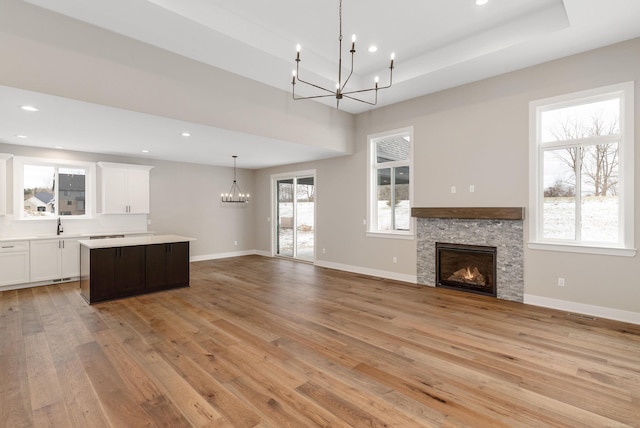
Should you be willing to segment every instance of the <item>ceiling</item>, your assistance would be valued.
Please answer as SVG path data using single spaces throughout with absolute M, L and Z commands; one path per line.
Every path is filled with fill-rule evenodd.
M 357 34 L 354 74 L 347 88 L 352 90 L 370 87 L 378 75 L 383 86 L 388 83 L 389 54 L 396 53 L 392 88 L 380 92 L 376 108 L 640 36 L 640 0 L 490 0 L 485 6 L 477 6 L 474 0 L 343 0 L 343 53 L 347 56 L 352 34 Z M 30 3 L 286 91 L 291 89 L 291 71 L 295 67 L 296 43 L 301 45 L 300 75 L 313 83 L 332 89 L 337 79 L 338 33 L 338 1 L 286 0 L 271 2 L 260 0 L 117 0 L 94 2 L 71 0 L 25 0 Z M 232 163 L 217 155 L 215 141 L 233 141 L 248 154 L 238 159 L 238 167 L 258 168 L 336 156 L 336 152 L 211 127 L 4 87 L 0 87 L 0 117 L 7 118 L 0 123 L 0 137 L 4 142 L 50 147 L 58 145 L 68 149 L 223 165 Z M 344 99 L 339 109 L 356 114 L 375 107 Z M 27 114 L 15 106 L 37 102 L 42 111 Z M 298 84 L 296 94 L 315 95 Z M 319 100 L 335 108 L 335 97 Z M 178 131 L 190 131 L 192 137 L 175 136 Z M 377 53 L 368 53 L 368 46 L 377 45 Z M 83 118 L 71 123 L 65 117 Z

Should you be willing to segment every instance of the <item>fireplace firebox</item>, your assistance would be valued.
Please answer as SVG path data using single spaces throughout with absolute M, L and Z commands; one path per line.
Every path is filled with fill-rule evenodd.
M 464 291 L 496 297 L 496 247 L 436 242 L 436 286 Z

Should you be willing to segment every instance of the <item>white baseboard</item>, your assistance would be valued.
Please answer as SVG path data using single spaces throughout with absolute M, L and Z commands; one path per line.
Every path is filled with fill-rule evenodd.
M 361 274 L 405 282 L 413 283 L 413 284 L 417 283 L 417 275 L 409 275 L 374 269 L 366 268 L 358 266 L 348 265 L 324 261 L 316 260 L 314 264 L 317 266 Z
M 222 253 L 210 254 L 195 256 L 190 256 L 190 262 L 195 262 L 202 261 L 219 259 L 235 257 L 251 255 L 257 254 L 255 250 L 247 250 L 243 251 L 232 252 Z
M 524 303 L 548 308 L 561 310 L 573 313 L 577 313 L 591 316 L 636 324 L 640 324 L 640 313 L 604 307 L 579 303 L 527 294 L 524 294 Z

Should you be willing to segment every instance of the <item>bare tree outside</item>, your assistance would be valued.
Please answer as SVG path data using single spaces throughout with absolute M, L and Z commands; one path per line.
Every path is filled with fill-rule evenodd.
M 556 157 L 577 173 L 575 176 L 581 176 L 584 184 L 588 186 L 589 190 L 583 188 L 583 193 L 590 194 L 594 196 L 606 196 L 618 194 L 619 143 L 608 143 L 584 147 L 573 147 L 565 149 L 563 154 L 556 153 Z M 603 111 L 599 110 L 591 113 L 589 122 L 581 121 L 577 117 L 567 115 L 549 132 L 557 141 L 576 141 L 591 137 L 620 134 L 618 118 L 606 117 Z M 568 182 L 564 183 L 554 182 L 552 186 L 545 188 L 545 196 L 568 196 L 566 189 L 572 187 L 575 183 Z

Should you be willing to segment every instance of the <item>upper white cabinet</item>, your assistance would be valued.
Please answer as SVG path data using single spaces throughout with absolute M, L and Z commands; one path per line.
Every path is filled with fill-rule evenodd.
M 7 180 L 6 161 L 13 155 L 0 153 L 0 215 L 6 215 L 6 206 L 7 184 Z
M 31 282 L 35 282 L 49 280 L 62 280 L 80 276 L 80 255 L 78 239 L 47 239 L 45 240 L 34 240 L 30 242 L 30 274 Z
M 150 212 L 149 203 L 149 171 L 154 167 L 148 166 L 101 162 L 98 163 L 101 169 L 102 189 L 102 213 L 107 214 L 146 214 Z

